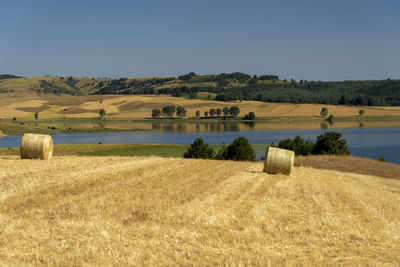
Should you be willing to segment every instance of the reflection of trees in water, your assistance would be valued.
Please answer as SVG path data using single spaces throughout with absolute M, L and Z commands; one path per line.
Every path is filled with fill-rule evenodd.
M 185 133 L 186 131 L 186 124 L 184 123 L 178 123 L 177 126 L 177 132 L 180 133 Z
M 363 122 L 359 122 L 359 128 L 361 129 L 365 127 L 364 123 Z
M 174 126 L 175 123 L 163 122 L 153 122 L 152 125 L 152 130 L 155 130 L 163 132 L 173 132 L 175 131 Z
M 158 122 L 153 122 L 152 125 L 152 130 L 160 130 L 161 128 L 161 124 Z
M 237 123 L 230 123 L 230 127 L 229 125 L 230 131 L 238 131 L 239 129 L 239 124 Z
M 218 123 L 217 126 L 217 131 L 220 132 L 221 132 L 222 128 L 222 127 L 221 123 Z
M 249 129 L 251 129 L 251 130 L 255 128 L 255 122 L 251 121 L 252 122 L 246 122 L 248 121 L 244 122 L 245 126 Z
M 321 129 L 327 129 L 328 127 L 328 123 L 324 121 L 325 122 L 321 122 L 321 126 L 320 124 Z
M 200 124 L 198 123 L 196 123 L 196 132 L 200 132 Z
M 216 130 L 217 125 L 214 123 L 210 123 L 210 131 L 213 132 Z
M 174 128 L 175 128 L 173 123 L 164 123 L 162 126 L 162 131 L 167 132 L 174 132 Z

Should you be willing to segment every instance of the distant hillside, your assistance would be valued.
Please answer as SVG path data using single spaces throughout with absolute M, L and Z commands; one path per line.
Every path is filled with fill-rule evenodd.
M 186 96 L 190 98 L 198 98 L 200 92 L 205 92 L 216 94 L 215 99 L 221 101 L 230 101 L 253 100 L 265 102 L 292 103 L 311 103 L 339 105 L 378 106 L 400 106 L 400 80 L 341 81 L 335 82 L 282 80 L 276 75 L 251 76 L 245 73 L 237 72 L 228 74 L 224 73 L 212 75 L 197 75 L 192 72 L 181 76 L 175 77 L 122 78 L 117 79 L 99 78 L 50 77 L 18 78 L 12 75 L 1 75 L 0 86 L 0 93 L 13 93 L 17 96 L 34 95 L 42 96 L 50 94 L 63 95 L 122 94 L 126 95 L 139 94 L 169 94 L 175 96 Z
M 21 77 L 9 74 L 0 74 L 0 79 L 4 79 L 17 78 L 21 78 Z

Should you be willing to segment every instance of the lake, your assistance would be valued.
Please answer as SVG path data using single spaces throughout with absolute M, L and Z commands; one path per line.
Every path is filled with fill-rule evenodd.
M 270 130 L 266 130 L 257 123 L 253 124 L 235 123 L 222 124 L 224 123 L 214 123 L 185 124 L 183 123 L 166 123 L 151 125 L 154 131 L 148 132 L 116 133 L 74 134 L 62 134 L 52 135 L 55 144 L 95 144 L 100 142 L 104 144 L 111 143 L 154 143 L 177 144 L 190 144 L 198 137 L 202 137 L 204 141 L 210 144 L 221 144 L 224 142 L 228 144 L 234 140 L 237 136 L 245 136 L 253 144 L 264 144 L 277 143 L 281 140 L 299 135 L 306 139 L 310 139 L 315 141 L 317 136 L 327 131 L 334 130 L 340 132 L 347 141 L 352 155 L 377 159 L 380 154 L 389 162 L 400 164 L 400 127 L 376 128 L 365 128 L 363 124 L 362 127 L 345 129 L 333 127 L 325 127 L 325 125 L 319 129 L 292 129 L 276 130 L 275 126 Z M 18 147 L 22 136 L 7 136 L 0 139 L 0 148 Z M 258 155 L 262 155 L 263 151 L 258 151 Z M 189 132 L 184 129 L 190 128 Z M 193 130 L 197 127 L 198 131 Z

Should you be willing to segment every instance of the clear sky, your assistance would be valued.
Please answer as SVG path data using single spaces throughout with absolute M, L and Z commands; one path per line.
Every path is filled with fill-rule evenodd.
M 143 1 L 59 0 L 2 0 L 0 6 L 0 72 L 28 76 L 57 75 L 61 76 L 116 77 L 175 76 L 193 71 L 202 74 L 240 71 L 250 74 L 276 74 L 283 78 L 314 80 L 354 80 L 391 78 L 400 80 L 400 0 L 306 0 L 248 1 L 222 0 Z

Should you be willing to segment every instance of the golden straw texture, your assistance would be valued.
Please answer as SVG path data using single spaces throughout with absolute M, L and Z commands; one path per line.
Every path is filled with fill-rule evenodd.
M 53 142 L 51 136 L 47 135 L 33 134 L 28 133 L 23 136 L 21 141 L 20 148 L 20 155 L 22 159 L 41 159 L 50 160 L 52 156 L 53 152 Z
M 266 172 L 271 174 L 275 174 L 282 173 L 280 174 L 290 175 L 293 167 L 294 161 L 294 152 L 289 150 L 282 149 L 274 147 L 269 147 L 267 150 L 265 158 L 264 167 L 264 172 Z
M 50 161 L 34 161 L 22 160 L 15 156 L 0 157 L 0 266 L 236 266 L 400 266 L 400 181 L 371 176 L 300 167 L 293 168 L 291 177 L 284 175 L 269 175 L 263 172 L 263 163 L 145 157 L 55 157 Z

